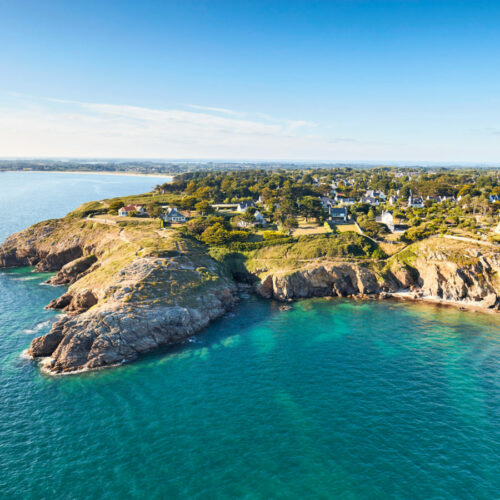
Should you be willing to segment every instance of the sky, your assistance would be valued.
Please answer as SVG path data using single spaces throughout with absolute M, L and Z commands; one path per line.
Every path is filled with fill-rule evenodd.
M 379 162 L 405 162 L 500 163 L 500 1 L 458 0 L 219 1 L 51 0 L 0 0 L 0 157 L 61 157 Z

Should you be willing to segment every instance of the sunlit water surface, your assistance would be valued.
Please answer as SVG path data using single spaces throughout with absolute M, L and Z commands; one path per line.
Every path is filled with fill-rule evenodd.
M 194 341 L 148 355 L 128 366 L 75 376 L 53 377 L 42 375 L 34 363 L 20 356 L 33 338 L 48 331 L 56 314 L 42 308 L 63 290 L 43 285 L 48 276 L 25 269 L 0 271 L 0 498 L 73 498 L 77 499 L 162 498 L 471 498 L 498 499 L 500 488 L 500 322 L 497 317 L 430 306 L 385 302 L 352 302 L 341 300 L 308 300 L 293 304 L 292 310 L 281 312 L 275 303 L 253 298 L 243 299 L 235 312 L 215 322 Z M 149 190 L 159 179 L 61 174 L 0 173 L 0 239 L 40 219 L 61 216 L 83 201 Z

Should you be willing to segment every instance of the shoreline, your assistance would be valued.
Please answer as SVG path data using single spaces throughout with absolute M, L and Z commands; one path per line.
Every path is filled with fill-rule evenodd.
M 481 306 L 470 301 L 461 301 L 449 300 L 431 296 L 414 297 L 412 292 L 400 291 L 402 292 L 392 292 L 386 299 L 394 299 L 398 301 L 417 303 L 423 303 L 431 305 L 450 307 L 465 312 L 477 312 L 489 314 L 499 314 L 498 310 L 492 307 Z
M 0 173 L 5 172 L 28 173 L 45 173 L 50 174 L 54 173 L 63 174 L 67 174 L 98 175 L 106 175 L 123 176 L 140 177 L 161 178 L 163 179 L 168 178 L 173 179 L 175 176 L 175 174 L 146 174 L 130 172 L 103 172 L 101 171 L 97 172 L 87 171 L 69 171 L 47 170 L 2 170 Z
M 491 314 L 495 315 L 500 312 L 495 309 L 478 306 L 471 303 L 441 299 L 436 297 L 413 297 L 411 292 L 395 292 L 385 297 L 377 295 L 342 297 L 327 296 L 321 297 L 305 297 L 286 304 L 291 306 L 294 302 L 298 302 L 314 298 L 329 301 L 337 299 L 345 299 L 358 302 L 367 301 L 392 301 L 400 303 L 404 302 L 409 304 L 442 307 L 456 310 L 462 312 L 471 312 Z M 37 358 L 29 354 L 29 348 L 25 348 L 19 355 L 22 359 L 29 360 L 35 363 L 43 374 L 50 377 L 67 376 L 73 376 L 105 370 L 131 364 L 143 355 L 154 351 L 155 349 L 138 354 L 134 359 L 126 360 L 108 365 L 91 368 L 81 368 L 65 372 L 60 372 L 56 373 L 50 370 L 50 365 L 52 360 L 51 356 Z M 172 344 L 176 345 L 184 343 L 188 339 L 195 337 L 206 329 L 204 328 L 198 332 Z M 281 301 L 274 299 L 266 299 L 279 304 L 284 305 Z M 259 294 L 254 292 L 255 297 L 259 297 Z

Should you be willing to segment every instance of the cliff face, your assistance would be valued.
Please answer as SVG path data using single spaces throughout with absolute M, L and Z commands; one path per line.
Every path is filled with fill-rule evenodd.
M 202 247 L 171 230 L 159 230 L 157 225 L 123 228 L 67 218 L 57 222 L 47 221 L 10 237 L 0 248 L 0 266 L 35 265 L 38 270 L 59 270 L 48 282 L 52 284 L 70 284 L 68 291 L 48 306 L 64 310 L 67 314 L 60 317 L 49 333 L 33 340 L 28 351 L 34 358 L 44 358 L 45 369 L 54 373 L 70 372 L 109 366 L 134 359 L 138 354 L 178 341 L 194 334 L 235 305 L 237 299 L 236 286 L 224 273 L 217 262 L 210 258 Z
M 64 219 L 37 224 L 8 238 L 0 248 L 0 267 L 35 265 L 37 270 L 59 271 L 48 283 L 69 285 L 69 290 L 47 306 L 65 311 L 48 334 L 32 340 L 29 352 L 34 358 L 43 358 L 46 369 L 53 373 L 71 372 L 114 365 L 133 359 L 139 354 L 193 335 L 234 306 L 237 299 L 236 286 L 225 267 L 210 257 L 205 247 L 173 230 L 160 230 L 157 225 L 148 223 L 129 224 L 123 227 L 67 215 Z M 322 248 L 310 248 L 292 244 L 254 251 L 243 260 L 249 274 L 258 280 L 256 289 L 262 296 L 283 301 L 320 296 L 402 296 L 419 300 L 430 300 L 499 310 L 500 289 L 500 257 L 497 249 L 435 237 L 412 245 L 399 254 L 384 261 L 375 261 L 361 255 L 355 260 L 321 254 Z
M 391 295 L 484 308 L 498 308 L 500 291 L 500 259 L 498 250 L 492 248 L 460 243 L 435 237 L 410 246 L 400 255 L 389 259 L 385 265 L 367 262 L 360 263 L 310 262 L 298 267 L 286 269 L 286 261 L 283 262 L 283 269 L 267 271 L 265 260 L 259 259 L 260 281 L 256 289 L 262 296 L 283 301 L 306 297 L 323 296 L 360 296 L 381 295 L 385 297 Z

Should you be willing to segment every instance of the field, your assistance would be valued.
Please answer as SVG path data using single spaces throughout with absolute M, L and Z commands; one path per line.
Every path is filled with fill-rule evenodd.
M 319 225 L 314 221 L 310 221 L 306 222 L 305 218 L 298 218 L 298 227 L 292 230 L 292 235 L 295 237 L 306 235 L 321 234 L 327 233 L 327 231 L 323 225 Z

